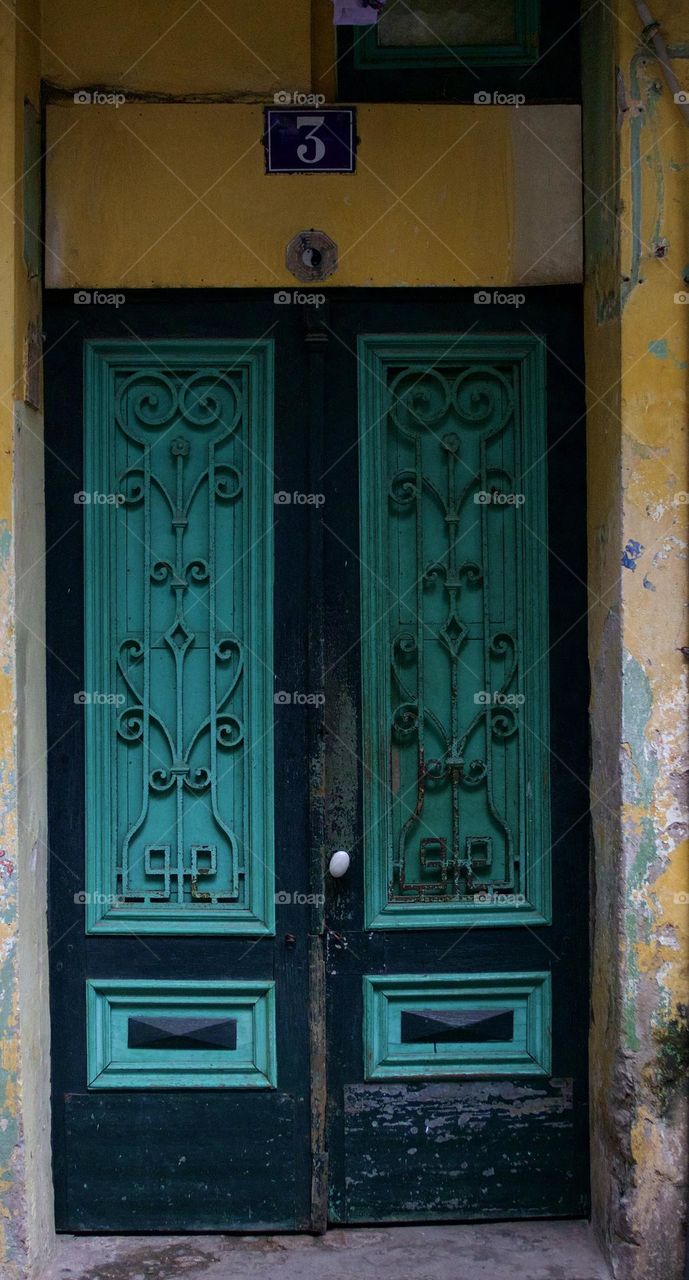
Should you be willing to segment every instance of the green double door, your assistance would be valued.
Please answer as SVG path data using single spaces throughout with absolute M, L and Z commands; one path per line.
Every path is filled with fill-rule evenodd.
M 48 640 L 54 1159 L 58 1227 L 66 1231 L 317 1230 L 339 1223 L 583 1215 L 586 1211 L 587 858 L 584 469 L 577 291 L 532 291 L 522 310 L 477 304 L 461 291 L 331 291 L 307 304 L 270 293 L 131 294 L 117 312 L 49 295 L 47 393 Z

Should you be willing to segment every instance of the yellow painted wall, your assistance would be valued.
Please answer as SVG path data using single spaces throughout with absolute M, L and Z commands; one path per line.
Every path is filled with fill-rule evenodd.
M 655 56 L 639 42 L 641 26 L 633 0 L 620 0 L 607 13 L 599 12 L 588 29 L 590 101 L 587 326 L 590 606 L 593 748 L 592 806 L 596 848 L 592 1033 L 592 1131 L 596 1217 L 620 1276 L 633 1280 L 683 1275 L 683 1225 L 686 1196 L 686 1063 L 681 1060 L 667 1106 L 658 1092 L 658 1055 L 669 1042 L 670 1021 L 689 1000 L 689 912 L 687 660 L 679 650 L 688 642 L 687 560 L 689 379 L 689 130 L 668 90 Z M 675 69 L 689 91 L 689 10 L 681 0 L 660 0 L 653 10 L 675 55 Z
M 49 1031 L 47 989 L 45 794 L 44 647 L 41 640 L 43 609 L 42 426 L 40 413 L 21 404 L 26 388 L 25 366 L 29 326 L 40 332 L 40 280 L 29 280 L 23 253 L 24 173 L 24 99 L 40 107 L 40 15 L 35 0 L 18 0 L 15 6 L 0 6 L 0 344 L 0 1114 L 0 1274 L 4 1280 L 23 1280 L 30 1257 L 38 1264 L 47 1255 L 52 1233 L 49 1114 Z M 30 456 L 30 475 L 21 469 Z
M 264 4 L 251 0 L 140 0 L 110 0 L 106 3 L 95 3 L 91 0 L 42 0 L 43 78 L 52 84 L 69 87 L 84 85 L 117 85 L 129 92 L 175 95 L 266 96 L 281 88 L 308 91 L 311 81 L 311 0 L 291 0 L 285 4 Z
M 358 119 L 360 142 L 356 175 L 265 175 L 263 116 L 259 106 L 126 104 L 122 106 L 54 105 L 48 111 L 46 278 L 48 286 L 276 286 L 294 282 L 285 267 L 285 246 L 300 229 L 319 226 L 339 245 L 340 266 L 327 285 L 503 285 L 578 280 L 582 268 L 579 169 L 579 114 L 578 107 L 528 108 L 392 105 L 360 105 Z M 514 172 L 527 169 L 530 181 L 515 184 Z
M 331 0 L 300 0 L 278 7 L 242 0 L 151 0 L 142 6 L 119 0 L 104 6 L 84 0 L 43 0 L 43 78 L 71 96 L 80 87 L 104 86 L 124 94 L 124 106 L 76 106 L 72 101 L 55 102 L 48 110 L 46 283 L 50 286 L 276 286 L 293 283 L 283 264 L 286 244 L 301 228 L 320 226 L 338 242 L 341 266 L 328 285 L 512 285 L 576 281 L 581 278 L 580 147 L 575 108 L 537 108 L 359 105 L 360 146 L 356 176 L 265 176 L 262 108 L 239 105 L 142 105 L 137 96 L 272 100 L 276 90 L 311 91 L 333 100 L 336 92 L 337 53 Z

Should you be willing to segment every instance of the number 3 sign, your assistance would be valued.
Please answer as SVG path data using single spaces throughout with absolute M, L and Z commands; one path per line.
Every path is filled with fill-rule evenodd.
M 265 108 L 265 125 L 266 173 L 352 173 L 355 169 L 356 145 L 355 108 L 333 108 L 324 107 L 306 111 L 302 108 L 282 109 Z

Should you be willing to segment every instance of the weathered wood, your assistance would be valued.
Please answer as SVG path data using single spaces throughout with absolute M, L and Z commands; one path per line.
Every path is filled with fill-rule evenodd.
M 447 335 L 447 345 L 467 331 L 479 343 L 482 335 L 525 333 L 522 310 L 474 306 L 472 294 L 426 291 L 331 295 L 331 328 L 338 336 L 329 351 L 324 520 L 326 524 L 325 618 L 329 763 L 328 843 L 351 850 L 351 868 L 329 896 L 327 926 L 330 1215 L 335 1222 L 586 1213 L 588 1191 L 586 1102 L 588 845 L 587 742 L 585 455 L 581 371 L 580 301 L 576 290 L 528 291 L 528 332 L 542 334 L 546 361 L 550 639 L 537 661 L 548 661 L 551 691 L 549 777 L 554 876 L 552 925 L 502 927 L 493 921 L 464 929 L 366 928 L 363 910 L 364 848 L 379 852 L 380 829 L 362 821 L 364 790 L 385 775 L 387 764 L 362 728 L 361 581 L 380 560 L 360 536 L 356 419 L 359 411 L 355 372 L 358 335 L 384 335 L 369 341 L 385 343 L 389 335 Z M 364 1048 L 360 1032 L 365 975 L 515 974 L 521 971 L 548 972 L 552 983 L 552 1064 L 550 1076 L 464 1084 L 457 1076 L 436 1094 L 432 1079 L 408 1093 L 400 1086 L 364 1087 Z M 404 627 L 415 602 L 399 601 L 393 586 L 388 592 L 381 586 L 379 612 Z M 380 441 L 389 429 L 383 408 L 368 424 Z M 535 803 L 547 789 L 540 774 L 526 779 Z M 387 491 L 378 494 L 376 512 L 384 522 L 389 500 Z M 429 423 L 424 439 L 443 433 L 444 424 Z M 420 417 L 436 405 L 431 392 L 421 403 Z M 573 1080 L 571 1095 L 562 1092 L 561 1079 Z M 431 1137 L 436 1123 L 444 1141 Z M 418 374 L 429 366 L 419 355 Z M 551 841 L 533 856 L 550 853 Z
M 323 527 L 319 505 L 312 504 L 309 531 L 309 588 L 308 652 L 309 690 L 321 696 L 311 704 L 309 719 L 309 754 L 310 892 L 312 899 L 308 945 L 309 971 L 310 1143 L 312 1167 L 310 1229 L 319 1235 L 327 1230 L 328 1162 L 326 1146 L 326 1025 L 324 939 L 325 903 L 325 772 L 326 748 L 324 703 L 323 564 Z M 309 451 L 308 458 L 309 492 L 314 497 L 322 485 L 325 398 L 326 354 L 328 340 L 327 307 L 306 308 L 304 319 L 306 356 L 309 382 Z
M 106 1222 L 110 1231 L 224 1230 L 229 1223 L 237 1230 L 291 1230 L 301 1225 L 296 1214 L 295 1111 L 293 1099 L 283 1093 L 234 1095 L 126 1093 L 113 1097 L 80 1094 L 67 1097 L 65 1112 L 67 1207 L 61 1229 L 73 1231 L 100 1231 Z
M 500 1218 L 557 1215 L 584 1216 L 587 1206 L 585 1171 L 585 1137 L 575 1111 L 572 1082 L 551 1080 L 537 1083 L 486 1080 L 453 1084 L 383 1085 L 355 1085 L 345 1088 L 345 1147 L 346 1217 L 349 1222 L 399 1221 L 432 1218 Z

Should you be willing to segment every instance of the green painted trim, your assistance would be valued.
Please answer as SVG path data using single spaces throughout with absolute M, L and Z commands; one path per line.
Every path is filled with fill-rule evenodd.
M 502 67 L 530 65 L 538 59 L 539 51 L 540 0 L 516 0 L 516 16 L 517 39 L 514 45 L 460 45 L 449 47 L 443 45 L 430 47 L 422 46 L 382 46 L 378 44 L 376 26 L 371 26 L 354 44 L 354 65 L 357 70 L 387 70 L 481 66 Z
M 499 1076 L 549 1075 L 551 1070 L 552 1009 L 551 980 L 549 972 L 521 972 L 517 973 L 369 976 L 363 978 L 364 1002 L 364 1068 L 366 1080 L 463 1077 L 480 1075 Z M 511 1044 L 492 1042 L 468 1044 L 400 1044 L 400 1011 L 427 1008 L 469 1009 L 490 1007 L 512 1009 L 514 1014 L 514 1038 Z
M 87 493 L 111 494 L 115 477 L 114 376 L 117 368 L 135 372 L 159 364 L 164 371 L 225 367 L 240 372 L 248 385 L 248 426 L 256 447 L 247 447 L 246 508 L 243 537 L 249 569 L 243 598 L 247 622 L 246 669 L 247 711 L 244 728 L 252 762 L 245 791 L 243 843 L 247 853 L 248 903 L 197 904 L 192 911 L 182 905 L 117 902 L 114 746 L 116 707 L 85 705 L 86 763 L 86 933 L 227 934 L 258 936 L 275 933 L 274 899 L 272 618 L 273 600 L 273 434 L 274 398 L 273 345 L 271 341 L 160 340 L 144 344 L 128 340 L 100 340 L 84 343 L 84 488 Z M 116 505 L 90 503 L 84 509 L 85 623 L 85 690 L 108 691 L 116 688 L 113 600 L 120 587 L 116 569 Z
M 359 397 L 360 546 L 367 548 L 367 565 L 362 565 L 361 588 L 362 630 L 362 708 L 365 776 L 369 781 L 364 790 L 364 833 L 366 928 L 396 929 L 551 923 L 551 891 L 549 760 L 548 586 L 545 357 L 543 343 L 536 337 L 517 335 L 422 335 L 360 335 L 358 346 Z M 412 362 L 435 368 L 497 361 L 518 366 L 521 392 L 521 421 L 529 427 L 520 432 L 520 474 L 526 499 L 524 516 L 517 523 L 522 535 L 519 568 L 524 705 L 521 712 L 528 727 L 521 766 L 521 865 L 525 871 L 524 901 L 453 903 L 388 903 L 389 853 L 392 847 L 392 826 L 388 801 L 391 790 L 390 761 L 386 728 L 390 717 L 388 692 L 388 644 L 381 625 L 387 612 L 387 504 L 380 496 L 388 493 L 382 432 L 377 427 L 386 420 L 388 409 L 387 377 L 390 366 L 402 369 Z
M 177 981 L 92 979 L 86 981 L 87 1045 L 87 1084 L 94 1089 L 277 1088 L 275 1009 L 275 984 L 271 981 Z M 128 1018 L 133 1015 L 167 1016 L 178 1013 L 182 1016 L 229 1016 L 238 1020 L 238 1042 L 235 1050 L 129 1049 L 126 1043 Z

